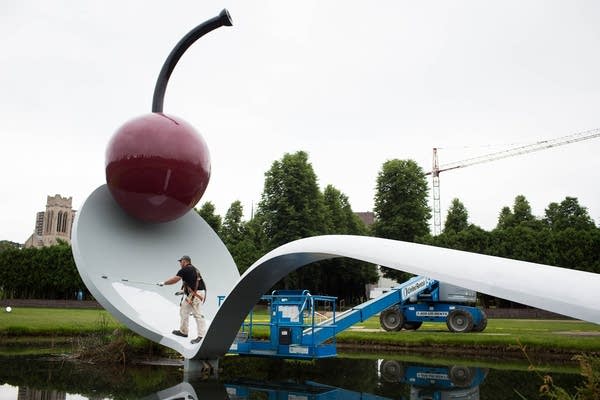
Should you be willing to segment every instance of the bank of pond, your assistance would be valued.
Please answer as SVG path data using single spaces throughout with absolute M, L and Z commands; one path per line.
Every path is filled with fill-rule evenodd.
M 381 399 L 485 399 L 540 398 L 540 389 L 550 376 L 554 385 L 574 395 L 587 381 L 579 362 L 543 362 L 534 364 L 526 357 L 519 361 L 505 362 L 495 359 L 444 358 L 444 354 L 352 353 L 342 353 L 334 358 L 306 361 L 259 357 L 227 356 L 220 359 L 218 363 L 196 369 L 192 375 L 185 371 L 183 360 L 171 358 L 157 358 L 129 364 L 83 362 L 56 348 L 52 354 L 33 353 L 29 354 L 4 352 L 0 359 L 0 399 L 16 398 L 23 399 L 55 398 L 66 399 L 262 399 L 351 399 L 375 400 Z M 598 358 L 587 359 L 588 365 L 598 368 Z

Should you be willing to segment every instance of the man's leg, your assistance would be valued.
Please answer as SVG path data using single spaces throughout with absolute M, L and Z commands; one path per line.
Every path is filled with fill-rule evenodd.
M 192 340 L 192 343 L 198 343 L 202 337 L 204 337 L 206 333 L 206 322 L 204 318 L 201 313 L 201 302 L 199 298 L 194 298 L 193 303 L 191 308 L 192 310 L 192 315 L 196 322 L 198 335 L 196 339 Z
M 189 317 L 190 312 L 192 312 L 192 306 L 184 299 L 185 300 L 181 303 L 180 310 L 180 332 L 187 336 L 188 335 Z

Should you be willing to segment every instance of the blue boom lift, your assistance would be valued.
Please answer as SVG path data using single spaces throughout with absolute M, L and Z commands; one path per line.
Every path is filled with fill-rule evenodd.
M 428 277 L 416 276 L 376 298 L 361 304 L 336 315 L 335 297 L 327 296 L 313 296 L 307 291 L 279 290 L 261 298 L 269 303 L 270 319 L 268 323 L 254 321 L 253 313 L 250 313 L 248 322 L 243 324 L 240 333 L 230 348 L 229 353 L 239 354 L 311 359 L 336 356 L 335 335 L 357 323 L 362 322 L 379 313 L 382 327 L 390 332 L 402 329 L 418 329 L 424 321 L 446 322 L 452 332 L 482 331 L 487 323 L 487 318 L 481 309 L 463 304 L 468 300 L 474 299 L 474 292 L 450 285 L 445 285 Z M 253 329 L 258 326 L 269 326 L 269 340 L 258 340 L 253 337 Z M 327 310 L 331 316 L 320 314 L 317 310 Z

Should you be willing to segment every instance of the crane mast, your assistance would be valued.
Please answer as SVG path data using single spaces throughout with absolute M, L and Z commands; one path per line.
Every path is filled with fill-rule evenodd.
M 434 235 L 441 234 L 441 216 L 440 193 L 440 183 L 439 174 L 442 172 L 506 158 L 577 142 L 598 137 L 600 136 L 600 128 L 569 135 L 553 139 L 545 140 L 526 145 L 520 146 L 497 152 L 491 153 L 476 157 L 450 163 L 439 165 L 437 152 L 438 148 L 433 148 L 433 160 L 432 171 L 425 173 L 432 176 L 432 189 L 434 224 Z

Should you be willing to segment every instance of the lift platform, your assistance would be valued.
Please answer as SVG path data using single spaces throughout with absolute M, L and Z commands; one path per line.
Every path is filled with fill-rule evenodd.
M 238 336 L 230 348 L 229 353 L 290 358 L 304 358 L 311 359 L 337 356 L 335 336 L 356 323 L 362 322 L 382 311 L 397 304 L 403 304 L 439 283 L 435 280 L 421 276 L 412 278 L 379 297 L 368 301 L 336 316 L 336 297 L 312 295 L 307 291 L 287 290 L 279 290 L 261 298 L 269 303 L 270 318 L 269 322 L 255 321 L 252 311 L 249 316 L 249 321 L 244 323 Z M 268 327 L 269 340 L 256 340 L 254 329 L 261 326 Z M 316 310 L 327 312 L 322 314 Z

